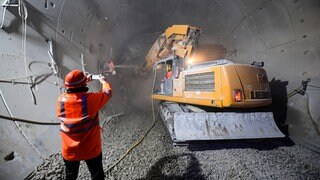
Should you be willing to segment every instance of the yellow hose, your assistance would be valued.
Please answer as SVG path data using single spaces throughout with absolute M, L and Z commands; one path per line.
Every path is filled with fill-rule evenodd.
M 306 92 L 307 98 L 307 111 L 310 118 L 314 127 L 315 127 L 316 132 L 320 135 L 320 131 L 319 127 L 320 127 L 319 125 L 314 119 L 311 112 L 310 104 L 309 100 L 309 96 L 308 92 Z
M 114 163 L 105 171 L 107 172 L 114 168 L 117 164 L 123 160 L 125 156 L 126 156 L 136 147 L 140 144 L 151 130 L 155 125 L 155 118 L 154 107 L 153 100 L 151 97 L 152 104 L 152 108 L 153 122 L 149 129 L 146 132 L 140 139 L 133 143 L 133 144 L 129 149 L 128 147 L 127 151 Z
M 152 108 L 152 112 L 153 122 L 149 129 L 146 132 L 141 138 L 132 144 L 130 148 L 128 148 L 126 152 L 114 163 L 105 171 L 107 172 L 114 168 L 117 164 L 123 160 L 125 156 L 126 156 L 136 147 L 140 144 L 151 130 L 155 125 L 156 119 L 155 121 L 154 105 L 153 99 L 151 97 Z M 152 89 L 151 95 L 153 94 L 153 90 Z

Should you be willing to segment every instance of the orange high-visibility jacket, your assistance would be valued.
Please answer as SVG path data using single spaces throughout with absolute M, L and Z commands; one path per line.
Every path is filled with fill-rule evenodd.
M 98 113 L 101 108 L 106 104 L 111 97 L 111 88 L 109 84 L 105 82 L 103 85 L 101 92 L 93 93 L 88 93 L 84 92 L 80 93 L 64 93 L 59 96 L 56 110 L 58 118 L 61 120 L 61 126 L 60 133 L 62 140 L 62 156 L 67 160 L 74 161 L 85 160 L 93 158 L 98 156 L 102 152 L 101 145 L 101 130 L 99 124 L 99 120 Z
M 166 75 L 166 79 L 170 79 L 172 77 L 173 73 L 172 71 L 168 71 Z

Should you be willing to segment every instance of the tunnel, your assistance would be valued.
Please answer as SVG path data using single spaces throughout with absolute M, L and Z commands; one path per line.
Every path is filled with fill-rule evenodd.
M 153 75 L 151 71 L 143 74 L 136 71 L 145 61 L 145 57 L 153 43 L 167 28 L 175 24 L 185 24 L 201 28 L 201 35 L 199 39 L 199 46 L 212 47 L 224 47 L 226 51 L 225 58 L 240 63 L 249 64 L 254 61 L 259 62 L 263 61 L 272 93 L 273 102 L 270 108 L 280 129 L 286 136 L 292 147 L 298 146 L 301 152 L 310 152 L 313 156 L 295 156 L 291 161 L 296 161 L 297 169 L 302 166 L 298 161 L 309 158 L 312 173 L 292 174 L 288 177 L 316 179 L 320 173 L 320 164 L 313 161 L 319 160 L 320 144 L 320 77 L 320 1 L 314 0 L 166 0 L 2 0 L 2 14 L 0 36 L 0 90 L 1 100 L 0 121 L 1 125 L 0 168 L 0 179 L 24 179 L 37 170 L 44 160 L 60 152 L 61 145 L 59 133 L 59 121 L 56 116 L 57 97 L 64 92 L 64 77 L 70 70 L 77 69 L 94 74 L 101 74 L 107 61 L 113 60 L 117 74 L 106 76 L 113 88 L 113 97 L 100 113 L 100 120 L 108 120 L 114 116 L 118 124 L 124 123 L 124 119 L 132 116 L 133 121 L 129 121 L 126 128 L 119 128 L 118 133 L 132 130 L 129 125 L 135 125 L 134 119 L 143 119 L 144 131 L 151 125 L 153 108 L 151 99 Z M 209 162 L 196 161 L 196 155 L 190 153 L 173 156 L 157 157 L 157 162 L 145 167 L 146 174 L 140 174 L 140 178 L 153 179 L 159 172 L 164 163 L 175 162 L 184 159 L 192 162 L 189 168 L 196 169 Z M 222 151 L 236 156 L 235 148 L 242 147 L 241 142 L 233 141 L 236 147 L 230 149 L 229 142 L 209 142 L 219 147 L 213 150 Z M 184 177 L 200 179 L 219 179 L 233 176 L 198 175 L 188 174 Z M 89 84 L 90 91 L 100 90 L 100 82 L 94 81 Z M 138 179 L 138 176 L 116 176 L 116 179 Z M 246 177 L 250 179 L 272 178 L 272 176 L 260 176 L 256 175 Z M 221 155 L 214 153 L 209 159 L 215 161 Z M 240 148 L 243 151 L 258 153 L 250 148 Z M 16 119 L 33 121 L 41 123 L 23 122 Z M 273 178 L 285 178 L 281 174 Z M 165 135 L 152 134 L 161 138 Z M 106 138 L 116 138 L 109 134 Z M 180 177 L 172 174 L 172 179 Z M 116 158 L 110 158 L 110 164 Z M 139 156 L 144 156 L 142 150 Z M 126 150 L 120 148 L 118 152 Z M 172 144 L 166 140 L 166 144 Z M 226 152 L 222 149 L 231 150 Z

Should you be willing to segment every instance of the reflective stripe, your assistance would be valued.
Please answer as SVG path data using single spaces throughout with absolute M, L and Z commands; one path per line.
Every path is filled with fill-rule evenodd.
M 78 126 L 86 124 L 86 123 L 91 121 L 95 119 L 88 118 L 88 116 L 84 118 L 80 121 L 76 123 L 71 123 L 73 124 L 69 123 L 64 123 L 64 125 L 70 129 L 73 128 L 78 127 Z
M 85 132 L 89 130 L 96 125 L 99 124 L 98 115 L 98 113 L 97 113 L 94 118 L 85 118 L 78 123 L 73 124 L 61 123 L 61 131 L 72 134 L 76 133 Z M 90 126 L 88 127 L 82 127 L 81 129 L 81 126 L 84 126 L 88 124 L 88 123 L 92 123 L 88 125 Z M 68 129 L 64 128 L 67 127 Z M 79 129 L 76 129 L 77 128 Z
M 65 85 L 66 84 L 70 86 L 81 84 L 82 82 L 87 81 L 85 80 L 87 79 L 85 75 L 81 80 L 74 82 L 69 82 L 65 81 Z
M 66 118 L 59 117 L 58 119 L 62 122 L 64 122 Z
M 85 128 L 81 128 L 77 130 L 73 130 L 71 129 L 67 130 L 63 127 L 61 127 L 60 131 L 61 131 L 67 134 L 77 134 L 86 132 L 90 130 L 96 126 L 99 125 L 98 116 L 96 116 L 96 118 L 92 121 L 88 121 L 91 122 L 90 126 Z
M 64 101 L 60 101 L 60 114 L 62 118 L 65 118 L 65 106 Z
M 88 96 L 84 95 L 81 97 L 82 101 L 82 117 L 87 117 L 88 116 L 87 109 L 87 97 Z
M 64 132 L 68 131 L 67 130 L 63 124 L 61 122 L 60 126 L 60 130 Z

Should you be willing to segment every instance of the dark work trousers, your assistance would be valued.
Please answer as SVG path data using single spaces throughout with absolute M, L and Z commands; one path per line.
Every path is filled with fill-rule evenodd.
M 102 153 L 96 157 L 88 160 L 85 160 L 86 163 L 91 175 L 91 179 L 94 180 L 103 180 L 104 178 L 104 173 L 102 163 Z M 71 161 L 64 159 L 65 167 L 66 167 L 65 172 L 66 177 L 64 178 L 67 180 L 76 180 L 77 178 L 79 169 L 80 161 Z

